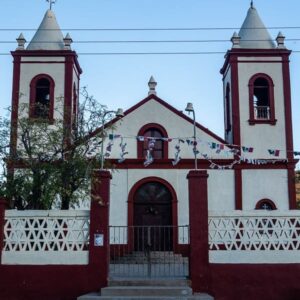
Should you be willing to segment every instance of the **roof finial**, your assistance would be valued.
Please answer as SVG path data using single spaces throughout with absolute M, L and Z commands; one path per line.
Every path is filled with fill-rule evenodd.
M 250 7 L 253 8 L 254 8 L 253 0 L 251 0 Z
M 56 3 L 56 0 L 45 0 L 49 3 L 50 7 L 50 10 L 52 10 L 52 5 Z
M 156 95 L 156 88 L 155 90 L 157 83 L 154 78 L 155 77 L 151 76 L 149 82 L 148 81 L 149 90 L 148 95 Z

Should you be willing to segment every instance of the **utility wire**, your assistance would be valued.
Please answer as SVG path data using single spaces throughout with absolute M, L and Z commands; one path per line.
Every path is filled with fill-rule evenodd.
M 230 40 L 228 39 L 213 39 L 211 40 L 85 40 L 87 41 L 81 40 L 73 40 L 74 43 L 82 44 L 101 43 L 132 43 L 217 43 L 230 42 Z M 249 40 L 244 40 L 242 41 L 253 42 L 258 42 L 269 41 L 271 40 L 261 39 L 253 39 Z M 7 41 L 3 40 L 5 41 L 0 41 L 0 44 L 9 44 L 16 43 L 16 41 Z M 53 41 L 32 41 L 29 43 L 53 43 Z M 290 39 L 285 39 L 285 41 L 300 41 L 300 38 L 288 38 Z
M 226 30 L 240 30 L 240 27 L 197 27 L 187 28 L 181 27 L 175 28 L 177 27 L 173 28 L 68 28 L 60 29 L 58 30 L 65 31 L 205 31 Z M 256 30 L 271 29 L 269 30 L 276 29 L 280 29 L 278 30 L 287 29 L 300 29 L 300 26 L 275 26 L 273 27 L 255 27 L 243 28 L 246 29 Z M 0 31 L 37 31 L 36 27 L 35 29 L 30 28 L 0 28 Z M 57 31 L 57 29 L 39 29 L 40 31 L 44 30 L 45 31 Z
M 219 51 L 221 52 L 215 51 L 208 51 L 204 52 L 93 52 L 77 53 L 78 55 L 103 56 L 114 56 L 120 55 L 118 56 L 127 55 L 209 55 L 220 54 L 225 55 L 227 51 Z M 0 56 L 9 56 L 12 54 L 8 53 L 0 53 Z M 293 53 L 300 53 L 300 49 L 292 52 Z M 260 54 L 259 51 L 255 53 Z M 264 53 L 260 53 L 262 54 L 264 54 Z

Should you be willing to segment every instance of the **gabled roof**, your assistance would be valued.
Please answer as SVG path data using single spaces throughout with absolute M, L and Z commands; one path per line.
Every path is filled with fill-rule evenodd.
M 158 103 L 166 108 L 183 119 L 187 121 L 192 124 L 193 124 L 193 120 L 186 115 L 169 104 L 157 96 L 153 94 L 152 94 L 147 97 L 136 104 L 124 112 L 124 116 L 126 117 L 149 101 L 153 100 L 158 102 Z M 218 141 L 223 144 L 227 144 L 227 142 L 217 135 L 212 132 L 207 128 L 197 122 L 196 123 L 196 127 L 210 136 Z M 114 118 L 110 123 L 110 124 L 114 123 L 118 121 L 118 118 Z
M 47 10 L 41 23 L 39 27 L 31 41 L 27 47 L 27 50 L 64 50 L 63 35 L 59 26 L 56 20 L 55 14 L 51 9 Z
M 271 49 L 276 48 L 275 44 L 272 39 L 268 31 L 262 21 L 255 7 L 252 4 L 249 9 L 246 17 L 238 34 L 240 38 L 240 48 L 255 49 Z

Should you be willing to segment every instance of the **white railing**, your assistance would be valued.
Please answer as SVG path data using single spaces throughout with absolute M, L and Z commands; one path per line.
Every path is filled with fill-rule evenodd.
M 233 211 L 231 212 L 210 212 L 209 221 L 209 239 L 210 261 L 217 263 L 300 263 L 300 211 L 285 211 L 281 212 L 273 211 Z
M 27 211 L 7 210 L 5 214 L 4 239 L 4 247 L 2 253 L 2 264 L 88 264 L 89 220 L 89 211 Z
M 254 106 L 255 118 L 256 119 L 261 120 L 259 119 L 265 120 L 269 120 L 270 118 L 270 107 L 268 106 Z

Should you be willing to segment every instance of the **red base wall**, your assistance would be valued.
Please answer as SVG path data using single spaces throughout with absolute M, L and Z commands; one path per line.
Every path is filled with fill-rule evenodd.
M 33 266 L 15 265 L 11 266 L 5 265 L 0 265 L 0 299 L 7 300 L 74 300 L 79 296 L 94 291 L 99 291 L 105 284 L 106 280 L 101 273 L 101 269 L 97 270 L 88 266 L 73 266 L 59 265 Z
M 300 300 L 300 264 L 276 265 L 251 265 L 247 264 L 239 265 L 210 264 L 211 274 L 211 282 L 210 286 L 211 294 L 215 296 L 215 300 L 276 300 Z
M 88 266 L 10 266 L 2 265 L 0 268 L 0 299 L 11 300 L 72 300 L 81 295 L 94 291 L 99 291 L 101 287 L 105 286 L 106 278 L 101 277 L 101 269 L 92 268 Z M 234 265 L 212 264 L 210 266 L 211 273 L 210 284 L 210 292 L 215 298 L 215 300 L 300 300 L 300 264 L 278 265 Z

